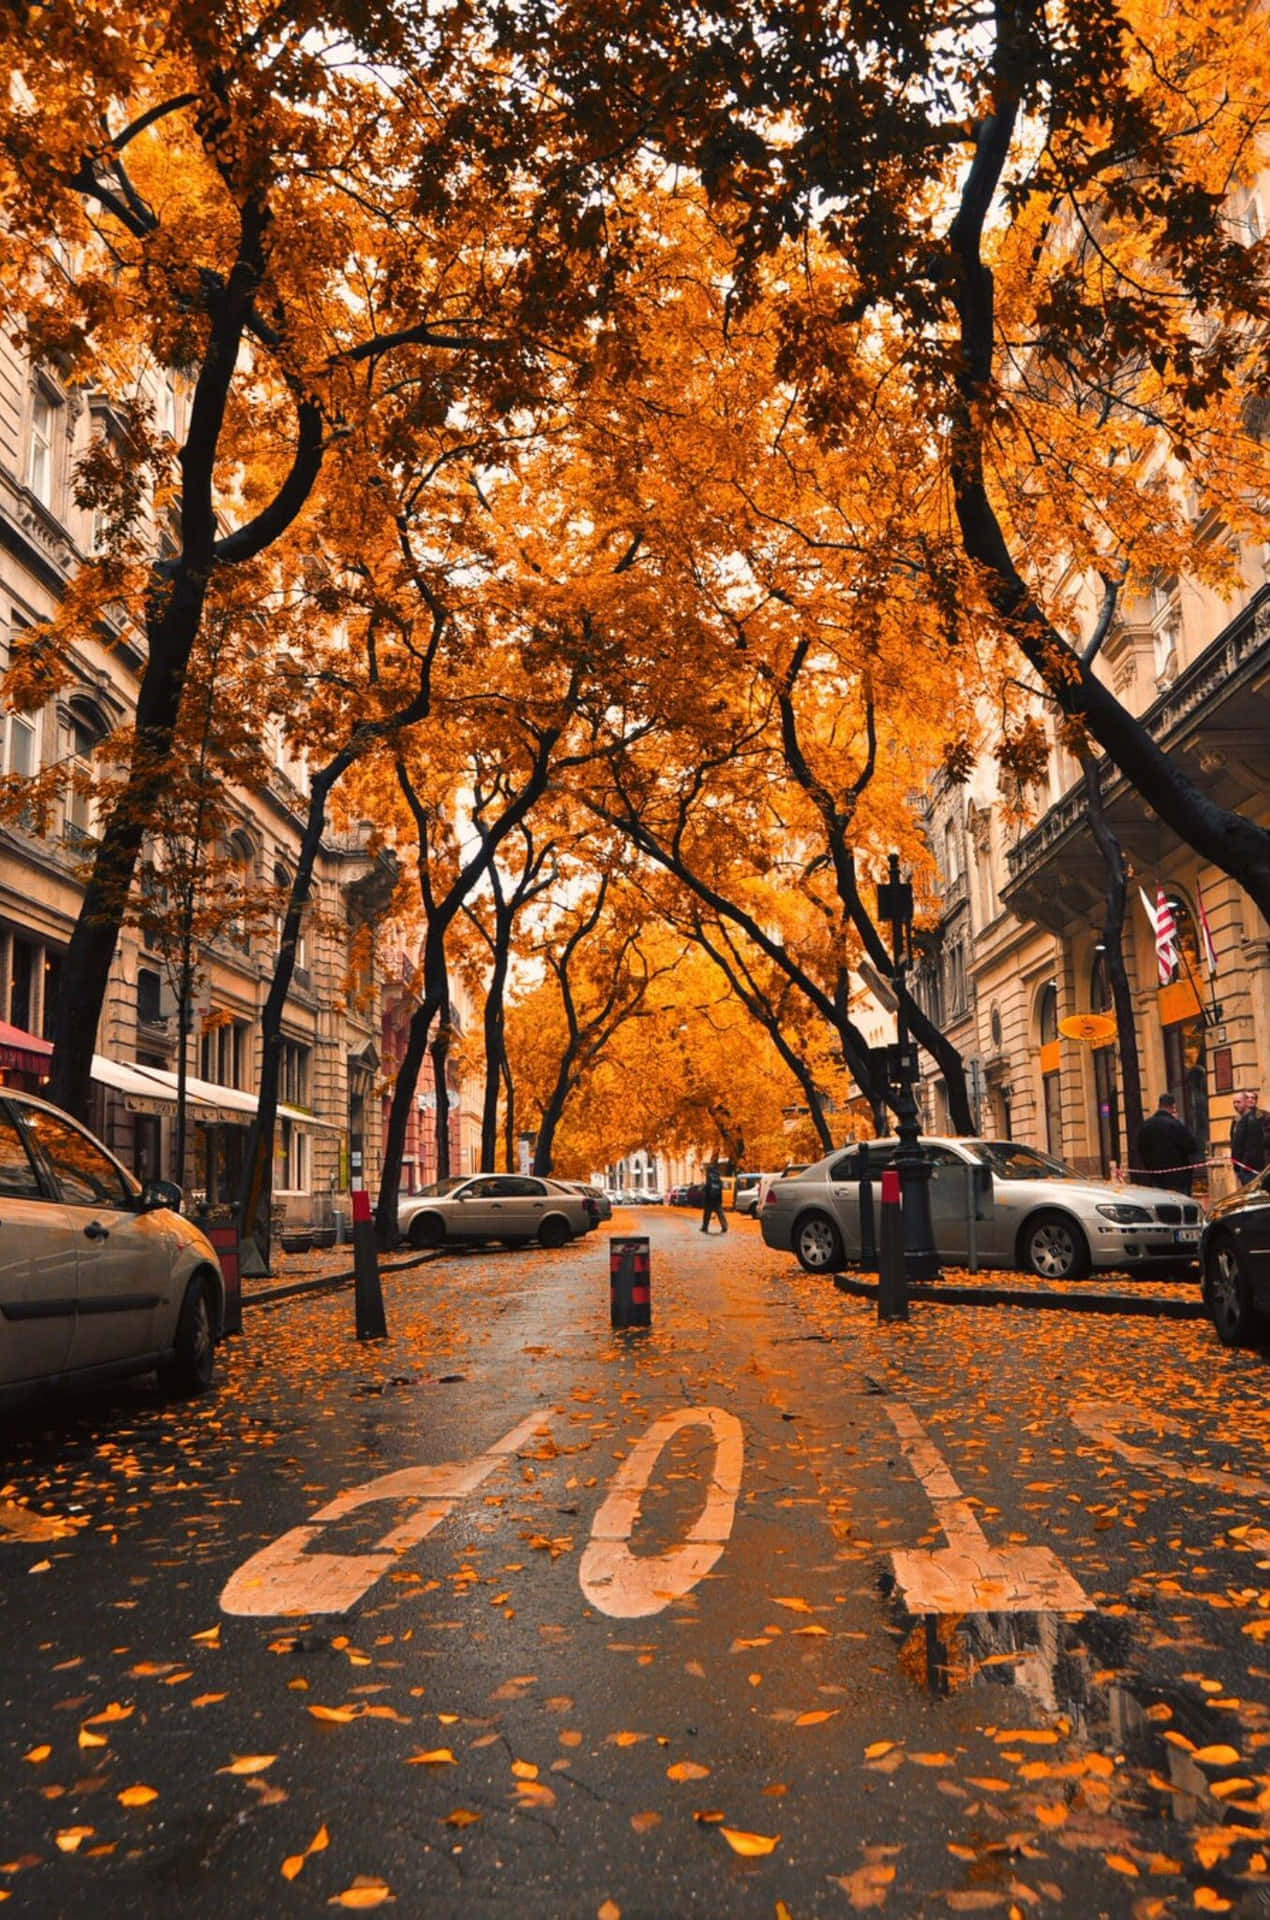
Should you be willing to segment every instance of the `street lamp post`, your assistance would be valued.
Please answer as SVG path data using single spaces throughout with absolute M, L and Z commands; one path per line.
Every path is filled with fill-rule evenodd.
M 914 1089 L 918 1071 L 915 1046 L 911 1045 L 904 1014 L 905 975 L 912 956 L 913 890 L 910 882 L 901 881 L 898 853 L 889 855 L 889 879 L 878 887 L 878 920 L 889 923 L 892 934 L 892 975 L 897 997 L 897 1037 L 891 1077 L 897 1088 L 896 1110 L 899 1145 L 895 1161 L 901 1184 L 905 1287 L 932 1279 L 939 1270 L 939 1256 L 934 1242 L 929 1187 L 931 1168 L 919 1146 L 919 1115 Z

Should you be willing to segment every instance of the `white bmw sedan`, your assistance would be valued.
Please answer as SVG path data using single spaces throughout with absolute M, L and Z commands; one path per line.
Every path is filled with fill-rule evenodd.
M 181 1190 L 165 1180 L 140 1185 L 95 1137 L 57 1108 L 26 1094 L 0 1087 L 0 1406 L 35 1397 L 44 1391 L 96 1385 L 127 1374 L 158 1370 L 163 1386 L 176 1393 L 203 1392 L 211 1383 L 224 1317 L 224 1283 L 216 1253 L 199 1229 L 179 1214 Z
M 417 1249 L 495 1241 L 511 1248 L 534 1241 L 545 1247 L 558 1247 L 590 1230 L 598 1218 L 598 1208 L 590 1196 L 544 1177 L 516 1174 L 482 1174 L 466 1177 L 451 1176 L 399 1201 L 398 1232 Z
M 931 1211 L 936 1250 L 947 1265 L 966 1265 L 972 1249 L 983 1267 L 1032 1272 L 1048 1280 L 1081 1279 L 1092 1270 L 1135 1270 L 1188 1265 L 1197 1259 L 1203 1213 L 1197 1201 L 1176 1192 L 1138 1185 L 1123 1186 L 1078 1172 L 1055 1157 L 1012 1141 L 952 1137 L 922 1139 L 920 1148 L 931 1169 Z M 769 1188 L 758 1214 L 767 1245 L 793 1253 L 808 1272 L 830 1272 L 861 1260 L 860 1188 L 867 1177 L 872 1196 L 875 1228 L 880 1217 L 881 1174 L 894 1166 L 898 1142 L 894 1138 L 852 1143 L 793 1176 L 777 1179 Z

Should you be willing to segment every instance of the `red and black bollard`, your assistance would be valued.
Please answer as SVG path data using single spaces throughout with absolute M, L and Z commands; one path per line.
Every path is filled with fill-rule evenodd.
M 226 1336 L 242 1333 L 242 1297 L 240 1244 L 236 1224 L 212 1225 L 205 1229 L 207 1237 L 216 1251 L 223 1276 L 225 1302 L 222 1334 Z
M 609 1236 L 611 1326 L 615 1329 L 651 1326 L 651 1298 L 649 1236 Z
M 359 1340 L 384 1338 L 387 1332 L 369 1195 L 364 1189 L 354 1189 L 352 1193 L 356 1336 Z
M 908 1320 L 908 1295 L 901 1200 L 900 1174 L 892 1167 L 882 1172 L 880 1216 L 878 1239 L 878 1321 Z

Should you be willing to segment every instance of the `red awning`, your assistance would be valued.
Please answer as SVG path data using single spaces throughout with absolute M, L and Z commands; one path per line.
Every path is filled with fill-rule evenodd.
M 47 1073 L 53 1050 L 51 1043 L 6 1022 L 0 1021 L 0 1069 L 9 1069 L 40 1077 Z

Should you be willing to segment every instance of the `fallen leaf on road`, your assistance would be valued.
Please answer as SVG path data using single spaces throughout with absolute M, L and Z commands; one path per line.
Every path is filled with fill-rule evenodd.
M 205 1693 L 194 1698 L 189 1704 L 196 1709 L 208 1705 L 222 1702 L 229 1696 L 225 1693 Z
M 51 1745 L 46 1744 L 33 1747 L 23 1757 L 25 1761 L 37 1764 L 47 1759 L 52 1753 Z
M 82 1726 L 79 1731 L 78 1738 L 78 1745 L 84 1749 L 105 1747 L 108 1743 L 107 1737 L 92 1731 L 86 1726 Z
M 725 1811 L 717 1809 L 704 1809 L 700 1810 L 694 1810 L 693 1817 L 696 1822 L 704 1824 L 714 1824 L 721 1823 L 726 1817 Z
M 775 1604 L 800 1613 L 810 1613 L 814 1610 L 807 1601 L 800 1597 L 773 1597 Z
M 448 1746 L 414 1754 L 408 1757 L 407 1764 L 418 1765 L 430 1765 L 457 1764 L 452 1750 Z
M 236 1775 L 251 1775 L 265 1770 L 275 1762 L 277 1755 L 249 1755 L 235 1758 L 228 1766 L 218 1769 L 218 1773 Z
M 655 1811 L 645 1811 L 630 1816 L 630 1825 L 636 1833 L 643 1833 L 654 1829 L 661 1824 L 663 1815 Z
M 149 1804 L 158 1798 L 158 1791 L 146 1785 L 138 1784 L 119 1792 L 116 1797 L 120 1804 L 126 1807 L 139 1807 Z
M 514 1776 L 521 1780 L 534 1780 L 538 1778 L 539 1770 L 537 1764 L 515 1759 L 510 1767 Z
M 597 1910 L 596 1920 L 621 1920 L 621 1908 L 612 1899 L 606 1899 Z
M 870 1744 L 865 1750 L 865 1759 L 874 1759 L 891 1752 L 897 1744 L 893 1741 L 887 1740 L 881 1740 Z
M 483 1816 L 480 1812 L 469 1809 L 460 1808 L 453 1811 L 445 1817 L 445 1824 L 458 1828 L 465 1827 L 479 1822 Z
M 608 1742 L 621 1747 L 627 1747 L 647 1739 L 651 1736 L 644 1733 L 631 1731 L 621 1731 L 607 1736 Z
M 673 1764 L 667 1768 L 667 1777 L 677 1782 L 705 1779 L 710 1771 L 709 1767 L 690 1761 L 680 1761 Z
M 113 1702 L 96 1714 L 87 1717 L 84 1724 L 90 1726 L 115 1723 L 128 1719 L 135 1710 L 133 1704 L 125 1705 Z
M 1128 1877 L 1140 1877 L 1140 1870 L 1136 1863 L 1130 1857 L 1117 1853 L 1109 1852 L 1103 1855 L 1105 1863 L 1113 1870 Z
M 76 1852 L 84 1839 L 93 1835 L 96 1829 L 91 1826 L 79 1826 L 60 1830 L 55 1837 L 59 1850 L 69 1853 Z
M 356 1707 L 329 1707 L 322 1705 L 311 1704 L 308 1708 L 309 1714 L 322 1721 L 343 1724 L 353 1721 L 360 1716 L 364 1709 Z
M 798 1715 L 793 1723 L 797 1727 L 803 1727 L 822 1724 L 837 1715 L 840 1709 L 821 1709 L 807 1711 Z
M 218 1624 L 212 1628 L 196 1633 L 190 1636 L 194 1642 L 219 1648 L 220 1642 L 221 1628 Z
M 771 1854 L 779 1843 L 780 1835 L 770 1836 L 722 1827 L 720 1831 L 734 1852 L 745 1857 L 758 1857 Z
M 352 1886 L 330 1899 L 327 1904 L 340 1906 L 346 1909 L 369 1910 L 395 1899 L 386 1882 L 366 1876 L 358 1876 Z
M 1198 1762 L 1205 1765 L 1224 1766 L 1235 1764 L 1240 1758 L 1238 1751 L 1227 1744 L 1215 1744 L 1194 1750 L 1192 1757 Z
M 884 1907 L 890 1886 L 896 1877 L 896 1867 L 879 1864 L 866 1864 L 853 1872 L 842 1876 L 831 1876 L 846 1894 L 853 1908 L 860 1911 Z
M 557 1804 L 557 1797 L 549 1787 L 537 1781 L 523 1780 L 517 1783 L 518 1804 L 523 1807 L 550 1807 Z

